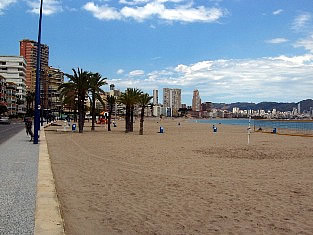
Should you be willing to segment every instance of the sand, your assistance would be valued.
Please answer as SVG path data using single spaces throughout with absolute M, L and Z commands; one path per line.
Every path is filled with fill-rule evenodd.
M 246 127 L 218 125 L 218 133 L 212 133 L 212 125 L 206 124 L 189 123 L 181 120 L 181 125 L 177 126 L 178 120 L 163 120 L 161 124 L 165 130 L 164 134 L 157 133 L 160 125 L 156 120 L 145 120 L 144 136 L 138 135 L 139 121 L 135 123 L 135 133 L 124 133 L 124 122 L 118 122 L 118 127 L 109 132 L 103 127 L 96 127 L 96 132 L 91 132 L 88 126 L 83 134 L 75 133 L 60 133 L 55 131 L 58 127 L 49 127 L 46 132 L 48 146 L 65 224 L 66 233 L 75 235 L 86 234 L 298 234 L 313 234 L 313 138 L 287 136 L 259 133 L 251 133 L 251 145 L 247 145 Z

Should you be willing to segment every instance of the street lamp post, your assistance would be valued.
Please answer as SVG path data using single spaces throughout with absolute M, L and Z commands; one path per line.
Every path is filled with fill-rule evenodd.
M 43 0 L 41 0 L 40 3 L 40 10 L 39 25 L 38 38 L 37 47 L 37 51 L 36 78 L 35 97 L 35 108 L 34 127 L 34 138 L 33 142 L 34 144 L 38 144 L 38 140 L 40 127 L 40 77 L 41 67 L 40 63 L 41 47 L 41 30 L 42 16 L 42 12 Z

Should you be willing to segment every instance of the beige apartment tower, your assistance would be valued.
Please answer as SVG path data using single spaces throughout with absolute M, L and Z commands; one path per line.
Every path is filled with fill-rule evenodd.
M 158 105 L 159 101 L 158 103 L 158 91 L 159 90 L 155 89 L 153 91 L 153 105 Z
M 181 89 L 175 89 L 167 88 L 163 88 L 163 107 L 166 108 L 170 108 L 171 110 L 171 115 L 169 116 L 178 116 L 178 111 L 181 107 Z
M 201 99 L 199 93 L 199 92 L 197 89 L 193 91 L 192 106 L 192 110 L 195 111 L 201 111 Z
M 43 108 L 52 110 L 54 112 L 59 112 L 61 108 L 61 104 L 59 87 L 64 81 L 64 74 L 60 69 L 51 67 L 49 67 L 45 70 L 45 74 L 46 80 L 45 78 L 45 83 L 42 84 L 41 91 L 42 89 L 41 95 Z

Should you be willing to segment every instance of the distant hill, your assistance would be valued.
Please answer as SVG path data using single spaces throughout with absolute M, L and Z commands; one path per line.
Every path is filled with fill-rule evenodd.
M 313 109 L 313 101 L 312 99 L 309 99 L 301 101 L 301 110 L 304 110 L 309 111 L 311 106 Z
M 248 109 L 257 110 L 266 110 L 264 111 L 276 109 L 278 111 L 283 111 L 281 112 L 288 111 L 292 111 L 293 108 L 297 108 L 298 107 L 298 103 L 291 103 L 271 102 L 261 102 L 256 104 L 256 103 L 241 102 L 238 102 L 234 103 L 227 104 L 223 103 L 213 103 L 213 108 L 222 109 L 232 111 L 233 107 L 237 107 L 242 110 L 250 110 Z M 301 112 L 310 110 L 310 107 L 313 107 L 313 100 L 311 99 L 306 99 L 308 100 L 304 100 L 300 101 L 301 107 Z

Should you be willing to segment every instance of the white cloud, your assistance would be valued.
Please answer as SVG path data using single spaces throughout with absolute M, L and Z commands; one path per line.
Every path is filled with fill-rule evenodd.
M 160 13 L 160 18 L 163 19 L 173 21 L 197 22 L 214 22 L 216 21 L 224 15 L 224 12 L 217 8 L 206 8 L 202 6 L 195 8 L 184 8 L 184 7 L 173 9 L 167 9 L 163 11 L 161 15 Z
M 120 88 L 133 87 L 137 87 L 149 91 L 154 88 L 175 87 L 183 89 L 183 91 L 192 94 L 193 88 L 198 88 L 202 97 L 207 100 L 222 102 L 227 102 L 231 100 L 246 101 L 257 101 L 272 100 L 291 101 L 298 100 L 312 96 L 313 84 L 312 78 L 313 70 L 313 54 L 306 54 L 306 55 L 290 57 L 284 55 L 276 57 L 268 57 L 253 59 L 240 59 L 204 61 L 188 65 L 180 64 L 175 67 L 151 72 L 140 78 L 136 77 L 119 79 L 114 81 Z
M 2 12 L 10 6 L 10 5 L 18 1 L 16 0 L 1 0 L 0 3 L 0 15 L 4 14 L 4 12 Z
M 156 2 L 151 2 L 153 3 L 149 3 L 142 7 L 127 7 L 129 6 L 124 7 L 121 9 L 121 13 L 124 17 L 128 18 L 132 18 L 138 21 L 142 21 L 148 18 L 154 16 L 152 15 L 157 15 L 164 11 L 164 5 Z
M 66 6 L 63 8 L 67 11 L 72 12 L 77 12 L 78 10 L 79 9 L 72 7 Z
M 312 15 L 309 13 L 307 12 L 305 12 L 297 16 L 294 20 L 292 24 L 292 29 L 296 31 L 302 31 L 307 29 L 310 24 L 310 23 L 312 19 Z
M 63 11 L 62 4 L 61 0 L 47 0 L 43 1 L 43 14 L 46 15 L 51 15 Z M 27 1 L 28 6 L 32 9 L 30 10 L 29 11 L 29 12 L 37 14 L 39 14 L 40 8 L 40 0 L 33 0 L 31 1 Z
M 146 3 L 150 1 L 151 0 L 136 0 L 130 1 L 124 0 L 120 0 L 119 2 L 120 4 L 131 5 L 136 5 Z
M 83 7 L 83 9 L 92 13 L 94 17 L 95 17 L 101 20 L 112 20 L 121 19 L 121 15 L 115 8 L 107 6 L 108 5 L 99 6 L 97 5 L 93 2 L 87 2 Z
M 129 71 L 129 76 L 133 77 L 136 76 L 140 76 L 144 75 L 144 71 L 142 70 L 135 70 L 130 72 Z
M 118 69 L 116 73 L 119 74 L 123 74 L 124 72 L 124 70 L 122 69 Z
M 160 56 L 156 56 L 156 57 L 151 58 L 151 60 L 158 60 L 162 58 Z
M 304 47 L 304 48 L 312 53 L 313 53 L 313 34 L 308 37 L 307 38 L 298 40 L 294 45 L 294 47 Z
M 276 38 L 268 40 L 264 41 L 267 43 L 273 44 L 277 44 L 284 43 L 288 41 L 288 39 L 282 38 Z
M 132 1 L 120 0 L 119 3 L 125 5 L 119 9 L 111 7 L 107 4 L 101 5 L 97 5 L 93 2 L 89 2 L 84 5 L 83 9 L 92 13 L 94 17 L 103 20 L 112 20 L 129 19 L 133 19 L 139 22 L 152 18 L 156 18 L 161 19 L 166 21 L 189 22 L 216 22 L 221 18 L 227 15 L 228 11 L 215 7 L 210 8 L 202 6 L 194 6 L 194 1 L 182 0 L 134 0 Z M 174 5 L 168 6 L 167 3 L 175 3 Z
M 283 9 L 279 9 L 271 13 L 274 15 L 278 15 L 282 13 L 283 11 Z

